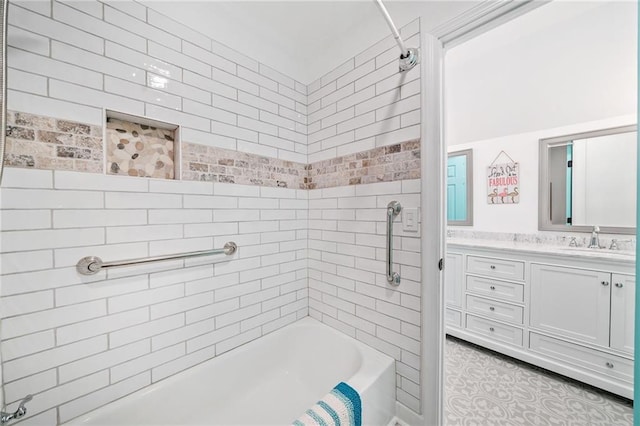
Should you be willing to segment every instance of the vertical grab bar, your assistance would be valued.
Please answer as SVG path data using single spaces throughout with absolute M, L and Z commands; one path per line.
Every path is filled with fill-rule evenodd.
M 401 212 L 402 208 L 401 204 L 396 201 L 391 201 L 387 207 L 387 225 L 386 266 L 387 281 L 397 287 L 400 283 L 401 278 L 398 272 L 392 272 L 393 254 L 393 219 Z

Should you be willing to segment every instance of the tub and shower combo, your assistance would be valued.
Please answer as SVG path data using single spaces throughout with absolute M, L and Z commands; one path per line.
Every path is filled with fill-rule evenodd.
M 358 396 L 361 408 L 357 415 L 364 425 L 388 425 L 395 415 L 395 363 L 394 359 L 310 317 L 306 317 L 274 332 L 154 384 L 66 423 L 72 425 L 287 425 L 302 415 L 338 383 L 345 382 Z M 81 275 L 97 274 L 102 269 L 183 258 L 235 253 L 237 246 L 231 241 L 220 249 L 105 263 L 98 257 L 91 256 L 80 259 L 76 268 Z M 4 424 L 28 414 L 24 404 L 14 413 L 2 413 Z M 24 402 L 31 400 L 30 394 Z
M 307 317 L 268 335 L 210 360 L 71 421 L 71 425 L 280 425 L 289 424 L 310 407 L 335 385 L 341 382 L 347 382 L 360 396 L 363 424 L 387 425 L 393 417 L 395 410 L 395 367 L 393 359 L 311 318 Z M 223 248 L 211 250 L 117 262 L 104 262 L 98 257 L 91 256 L 83 258 L 77 264 L 78 273 L 92 276 L 103 269 L 189 257 L 198 257 L 219 254 L 233 255 L 238 248 L 234 242 L 227 242 Z M 389 224 L 396 213 L 390 214 Z
M 153 385 L 76 419 L 68 424 L 80 425 L 287 425 L 296 419 L 339 382 L 344 381 L 358 392 L 362 401 L 362 423 L 366 425 L 388 425 L 395 413 L 395 368 L 393 359 L 311 318 L 307 317 L 273 333 Z
M 388 425 L 395 415 L 395 361 L 390 357 L 311 318 L 307 317 L 263 337 L 80 417 L 66 424 L 78 425 L 287 425 L 301 415 L 338 383 L 345 382 L 358 394 L 361 404 L 361 411 L 358 415 L 364 425 Z M 189 257 L 207 256 L 215 254 L 233 255 L 237 249 L 235 242 L 228 242 L 220 249 L 107 263 L 94 256 L 82 258 L 77 265 L 78 273 L 91 276 L 103 269 Z M 401 283 L 399 274 L 393 271 L 393 219 L 403 210 L 399 202 L 393 200 L 387 207 L 387 239 L 386 262 L 387 280 L 395 285 Z
M 345 382 L 359 394 L 362 409 L 361 418 L 364 425 L 387 425 L 395 417 L 396 403 L 396 375 L 394 359 L 338 331 L 311 318 L 306 317 L 281 329 L 163 380 L 77 418 L 66 424 L 82 425 L 289 425 L 340 382 Z M 232 255 L 237 248 L 231 241 L 221 249 L 204 252 L 195 252 L 118 262 L 105 262 L 95 257 L 82 258 L 78 264 L 78 272 L 84 274 L 93 274 L 104 268 L 223 253 Z M 399 203 L 393 201 L 387 208 L 387 279 L 391 285 L 398 285 L 401 277 L 392 270 L 392 222 L 402 209 Z M 418 63 L 418 50 L 405 47 L 382 2 L 377 0 L 401 50 L 400 71 L 406 71 Z M 2 423 L 7 423 L 25 415 L 28 410 L 28 404 L 11 413 L 3 413 Z M 4 1 L 3 29 L 5 44 L 7 0 Z M 6 125 L 6 108 L 3 101 L 2 119 L 2 136 Z M 6 44 L 2 53 L 4 66 L 2 76 L 6 76 Z M 1 77 L 3 89 L 2 98 L 6 100 L 6 83 Z M 0 158 L 4 150 L 4 137 L 0 146 Z

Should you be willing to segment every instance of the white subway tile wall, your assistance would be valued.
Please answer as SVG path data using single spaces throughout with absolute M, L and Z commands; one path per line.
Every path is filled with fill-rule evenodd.
M 309 85 L 308 94 L 308 144 L 309 164 L 372 148 L 395 144 L 420 137 L 420 123 L 414 119 L 420 108 L 420 65 L 405 73 L 398 73 L 397 50 L 390 38 L 386 38 Z M 404 27 L 408 45 L 417 46 L 419 42 L 417 21 Z
M 313 190 L 309 190 L 309 307 L 310 315 L 370 345 L 396 359 L 398 400 L 415 411 L 419 411 L 420 331 L 420 233 L 402 231 L 401 217 L 396 217 L 394 225 L 394 264 L 403 279 L 400 287 L 393 287 L 386 280 L 385 262 L 386 250 L 386 206 L 391 200 L 399 201 L 404 208 L 420 208 L 420 179 Z
M 244 152 L 306 163 L 307 118 L 306 113 L 306 86 L 268 67 L 258 63 L 162 15 L 133 2 L 101 2 L 94 0 L 67 2 L 37 0 L 11 4 L 8 61 L 10 71 L 8 107 L 13 110 L 103 126 L 103 108 L 178 124 L 183 127 L 182 140 L 227 149 L 240 149 Z
M 405 174 L 399 161 L 392 181 L 349 185 L 344 176 L 329 187 L 313 190 L 207 182 L 165 182 L 152 179 L 94 175 L 72 171 L 7 169 L 2 190 L 1 279 L 3 378 L 10 410 L 27 390 L 36 394 L 26 423 L 61 423 L 261 336 L 309 314 L 397 359 L 397 400 L 419 412 L 420 334 L 420 235 L 403 231 L 398 217 L 395 225 L 396 265 L 404 280 L 399 288 L 389 287 L 384 276 L 385 205 L 394 198 L 407 207 L 420 207 L 420 179 Z M 182 141 L 308 165 L 382 147 L 389 147 L 420 138 L 420 68 L 399 75 L 396 46 L 389 36 L 309 85 L 302 84 L 135 2 L 60 2 L 54 0 L 11 4 L 9 67 L 23 77 L 10 79 L 9 109 L 102 127 L 106 108 L 181 125 Z M 233 258 L 195 259 L 124 268 L 84 278 L 75 271 L 75 264 L 82 256 L 97 255 L 109 260 L 142 257 L 163 253 L 219 247 L 231 239 L 241 248 Z M 401 30 L 410 44 L 418 45 L 419 27 L 415 21 Z
M 416 412 L 420 412 L 420 270 L 420 233 L 402 231 L 401 216 L 395 219 L 394 227 L 395 265 L 402 277 L 401 286 L 393 287 L 386 281 L 385 266 L 386 205 L 393 200 L 400 201 L 404 208 L 420 208 L 419 142 L 407 142 L 420 139 L 420 66 L 402 74 L 398 73 L 397 48 L 389 36 L 308 86 L 308 156 L 312 169 L 310 173 L 308 242 L 309 268 L 309 311 L 311 316 L 395 358 L 397 375 L 397 400 Z M 414 22 L 403 28 L 403 36 L 411 46 L 419 46 L 419 25 Z M 337 185 L 331 175 L 342 169 L 343 175 Z M 352 162 L 359 174 L 350 173 L 345 161 Z M 366 176 L 367 164 L 381 169 Z M 391 159 L 393 155 L 401 155 L 404 160 Z M 323 174 L 316 179 L 315 168 Z M 313 189 L 317 180 L 321 189 Z M 413 156 L 410 152 L 411 148 L 418 150 Z M 379 162 L 372 159 L 381 154 Z
M 146 178 L 136 179 L 136 185 L 118 185 L 131 179 L 118 176 L 100 176 L 104 191 L 96 187 L 96 179 L 85 179 L 86 173 L 64 171 L 37 171 L 9 167 L 1 193 L 3 216 L 19 213 L 49 216 L 28 229 L 17 220 L 19 230 L 3 229 L 0 239 L 3 265 L 1 309 L 3 317 L 2 346 L 7 402 L 13 403 L 28 392 L 36 395 L 28 410 L 35 415 L 57 407 L 62 422 L 186 368 L 308 315 L 306 255 L 308 203 L 306 191 L 264 187 L 230 197 L 230 184 L 191 182 L 170 183 Z M 227 241 L 237 241 L 240 251 L 232 257 L 221 255 L 190 263 L 174 262 L 167 271 L 165 265 L 126 268 L 126 274 L 113 270 L 87 279 L 75 272 L 74 264 L 85 255 L 101 255 L 106 261 L 174 252 L 208 249 L 221 246 Z M 245 214 L 235 218 L 223 216 L 225 223 L 216 223 L 212 218 L 241 203 Z M 30 191 L 46 191 L 46 202 L 33 204 Z M 184 207 L 196 197 L 199 205 L 195 208 Z M 75 199 L 74 210 L 69 210 L 69 199 Z M 22 194 L 12 199 L 4 195 Z

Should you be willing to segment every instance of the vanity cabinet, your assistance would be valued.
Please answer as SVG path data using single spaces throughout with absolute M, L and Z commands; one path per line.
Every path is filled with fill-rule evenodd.
M 446 270 L 445 275 L 445 303 L 446 307 L 445 312 L 445 321 L 448 326 L 453 326 L 460 327 L 462 319 L 461 311 L 463 304 L 463 283 L 464 277 L 462 271 L 463 254 L 457 253 L 447 253 L 445 259 Z
M 531 264 L 531 275 L 530 326 L 556 335 L 573 339 L 600 346 L 609 346 L 609 341 L 611 274 L 604 272 L 558 266 L 539 264 Z
M 623 274 L 612 274 L 611 301 L 611 326 L 610 345 L 612 349 L 618 350 L 632 355 L 634 351 L 635 302 L 635 276 Z
M 517 260 L 468 254 L 466 258 L 465 289 L 465 329 L 473 333 L 478 333 L 496 341 L 516 346 L 523 346 L 524 340 L 524 332 L 522 326 L 524 322 L 523 288 L 524 272 L 524 262 Z
M 480 246 L 476 244 L 470 246 L 450 244 L 445 271 L 446 332 L 454 336 L 590 384 L 629 398 L 633 398 L 633 354 L 635 311 L 635 259 L 611 254 L 588 253 L 584 255 L 558 250 L 547 252 L 543 249 L 514 250 Z
M 634 342 L 635 277 L 630 275 L 555 266 L 531 264 L 531 309 L 530 326 L 562 336 L 632 354 Z
M 463 255 L 458 253 L 447 253 L 445 261 L 446 268 L 449 272 L 445 274 L 445 278 L 446 282 L 445 287 L 445 301 L 448 306 L 460 309 L 462 306 L 463 277 L 462 268 Z

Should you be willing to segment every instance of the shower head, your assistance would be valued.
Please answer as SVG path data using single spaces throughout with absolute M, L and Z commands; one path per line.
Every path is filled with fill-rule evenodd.
M 399 71 L 404 72 L 409 70 L 416 66 L 419 62 L 419 53 L 418 49 L 414 48 L 408 48 L 406 53 L 400 55 L 399 64 Z

